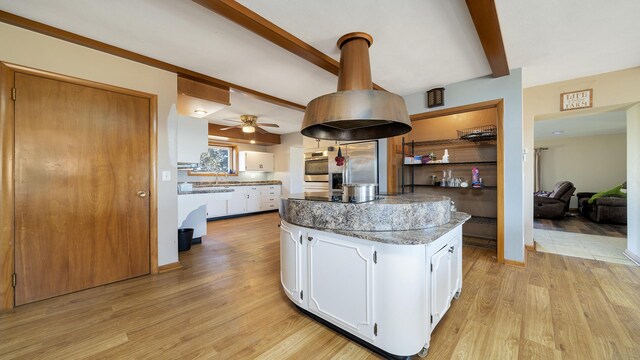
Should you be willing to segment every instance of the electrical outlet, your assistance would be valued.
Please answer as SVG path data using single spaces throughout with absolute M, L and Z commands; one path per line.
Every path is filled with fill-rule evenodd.
M 169 171 L 162 171 L 162 181 L 171 181 L 171 172 Z

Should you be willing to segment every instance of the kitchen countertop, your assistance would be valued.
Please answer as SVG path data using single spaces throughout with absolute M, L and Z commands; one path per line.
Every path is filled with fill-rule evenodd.
M 214 193 L 222 193 L 233 192 L 236 190 L 230 189 L 221 188 L 215 189 L 194 189 L 190 191 L 180 191 L 179 190 L 178 195 L 201 194 Z
M 351 203 L 310 200 L 307 194 L 293 194 L 281 198 L 280 215 L 281 219 L 292 224 L 310 228 L 330 231 L 334 230 L 352 232 L 364 231 L 369 232 L 417 230 L 432 228 L 448 224 L 451 219 L 450 198 L 445 196 L 435 196 L 423 194 L 407 194 L 391 196 L 383 196 L 373 201 L 361 203 Z
M 249 186 L 272 185 L 280 185 L 283 183 L 278 180 L 265 180 L 263 181 L 230 181 L 208 182 L 191 182 L 194 188 L 205 187 L 209 188 L 210 187 L 220 187 L 243 186 Z
M 346 236 L 377 242 L 395 245 L 423 245 L 428 244 L 438 239 L 445 234 L 468 220 L 472 216 L 463 212 L 452 212 L 449 222 L 443 225 L 426 229 L 397 231 L 355 231 L 328 229 L 309 227 L 314 229 Z

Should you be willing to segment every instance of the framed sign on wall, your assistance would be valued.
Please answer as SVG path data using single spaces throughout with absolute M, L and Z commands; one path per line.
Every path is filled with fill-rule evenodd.
M 586 89 L 577 91 L 561 93 L 560 96 L 560 110 L 562 111 L 579 109 L 586 108 L 591 108 L 593 105 L 593 89 Z

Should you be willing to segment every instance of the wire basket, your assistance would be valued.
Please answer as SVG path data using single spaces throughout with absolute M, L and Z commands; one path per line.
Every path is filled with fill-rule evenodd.
M 496 125 L 485 125 L 459 130 L 457 130 L 458 138 L 460 139 L 472 141 L 493 140 L 497 138 L 497 129 Z

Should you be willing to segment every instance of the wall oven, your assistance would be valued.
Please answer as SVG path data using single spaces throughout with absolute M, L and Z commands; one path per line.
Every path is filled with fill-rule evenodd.
M 305 182 L 328 182 L 329 167 L 327 151 L 318 151 L 314 152 L 308 152 L 304 153 L 304 166 L 305 170 L 304 179 Z

